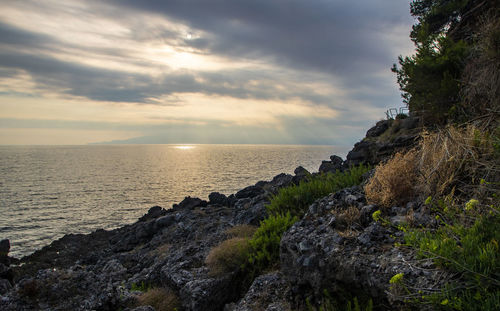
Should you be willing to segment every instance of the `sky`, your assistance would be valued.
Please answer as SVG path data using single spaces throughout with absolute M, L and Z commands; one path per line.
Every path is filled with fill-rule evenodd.
M 0 5 L 0 144 L 51 145 L 102 143 L 205 143 L 350 145 L 363 137 L 367 129 L 384 117 L 386 109 L 403 106 L 394 74 L 389 70 L 399 55 L 410 55 L 414 48 L 408 36 L 414 19 L 409 14 L 409 1 L 383 0 L 110 0 L 51 0 L 37 1 L 1 0 Z

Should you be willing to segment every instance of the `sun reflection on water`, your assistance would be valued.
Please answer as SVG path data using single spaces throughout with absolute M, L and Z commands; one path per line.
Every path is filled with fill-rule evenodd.
M 186 150 L 195 148 L 195 146 L 189 145 L 181 145 L 177 146 L 174 146 L 174 148 L 182 150 Z

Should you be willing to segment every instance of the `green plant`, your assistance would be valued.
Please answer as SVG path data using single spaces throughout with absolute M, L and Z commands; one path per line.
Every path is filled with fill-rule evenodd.
M 302 217 L 309 206 L 316 200 L 338 190 L 359 184 L 362 180 L 362 175 L 367 172 L 370 168 L 363 165 L 353 167 L 349 170 L 342 172 L 331 173 L 314 176 L 293 186 L 282 188 L 276 195 L 272 197 L 267 209 L 270 215 L 277 215 L 289 213 L 293 216 Z
M 500 310 L 500 254 L 499 250 L 500 232 L 500 211 L 499 207 L 494 207 L 490 212 L 477 217 L 473 225 L 469 227 L 461 223 L 459 218 L 445 222 L 437 230 L 433 231 L 426 229 L 412 229 L 405 236 L 406 243 L 416 249 L 422 258 L 433 258 L 436 265 L 455 273 L 459 277 L 451 281 L 441 292 L 423 297 L 424 299 L 447 308 L 459 310 Z M 442 210 L 445 219 L 453 219 L 452 217 L 447 217 L 447 212 Z M 455 208 L 448 208 L 449 211 Z
M 255 233 L 252 239 L 250 240 L 251 252 L 248 260 L 251 267 L 256 271 L 261 271 L 274 265 L 279 261 L 279 249 L 281 238 L 284 232 L 290 228 L 298 219 L 296 216 L 292 216 L 290 212 L 283 215 L 272 215 L 261 222 L 260 226 Z
M 132 283 L 131 286 L 131 291 L 136 291 L 145 292 L 151 289 L 151 284 L 147 284 L 143 281 L 140 282 L 142 283 Z

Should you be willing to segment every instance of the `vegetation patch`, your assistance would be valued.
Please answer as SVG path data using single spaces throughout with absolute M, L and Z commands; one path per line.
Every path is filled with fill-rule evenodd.
M 250 240 L 251 252 L 249 259 L 249 263 L 254 271 L 262 271 L 275 265 L 279 260 L 279 250 L 281 238 L 284 232 L 288 230 L 298 219 L 296 216 L 292 216 L 289 212 L 284 215 L 272 215 L 263 221 L 261 223 L 252 239 Z
M 496 134 L 491 134 L 487 131 L 482 131 L 472 126 L 461 128 L 450 126 L 445 129 L 431 133 L 424 132 L 418 147 L 404 153 L 399 153 L 384 164 L 377 166 L 374 176 L 365 186 L 365 190 L 368 201 L 387 208 L 397 204 L 403 203 L 418 195 L 422 199 L 429 196 L 442 197 L 452 192 L 464 196 L 469 195 L 487 197 L 498 191 L 499 173 L 498 175 L 499 158 L 495 151 Z
M 426 229 L 412 229 L 405 236 L 406 243 L 417 250 L 420 258 L 432 258 L 437 266 L 455 272 L 455 278 L 449 281 L 446 287 L 439 292 L 421 296 L 421 302 L 429 302 L 446 309 L 463 310 L 500 310 L 500 254 L 499 250 L 500 232 L 500 208 L 492 206 L 490 211 L 484 215 L 476 216 L 474 210 L 465 211 L 465 216 L 473 217 L 475 220 L 472 226 L 464 225 L 460 218 L 456 218 L 444 211 L 441 219 L 443 223 L 437 230 L 433 231 Z
M 224 241 L 210 251 L 205 261 L 212 275 L 218 275 L 236 271 L 244 267 L 248 260 L 249 256 L 251 256 L 251 248 L 248 237 L 235 237 Z
M 414 186 L 417 175 L 416 163 L 417 161 L 417 153 L 415 148 L 405 153 L 400 152 L 395 155 L 386 163 L 376 167 L 374 175 L 366 185 L 364 189 L 369 202 L 385 207 L 389 207 L 407 200 L 415 195 L 415 191 Z
M 353 167 L 349 170 L 342 172 L 338 171 L 334 173 L 323 174 L 310 177 L 309 179 L 301 182 L 297 185 L 283 188 L 272 198 L 270 203 L 267 208 L 270 215 L 285 215 L 289 213 L 293 216 L 302 217 L 305 213 L 310 205 L 316 200 L 336 191 L 359 184 L 362 180 L 362 175 L 368 171 L 370 167 L 362 165 Z

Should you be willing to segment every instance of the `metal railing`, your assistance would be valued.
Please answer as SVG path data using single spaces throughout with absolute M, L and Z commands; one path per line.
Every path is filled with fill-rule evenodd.
M 386 112 L 387 119 L 395 119 L 397 115 L 405 115 L 409 116 L 409 109 L 406 107 L 400 107 L 399 110 L 399 112 L 397 108 L 389 108 Z

